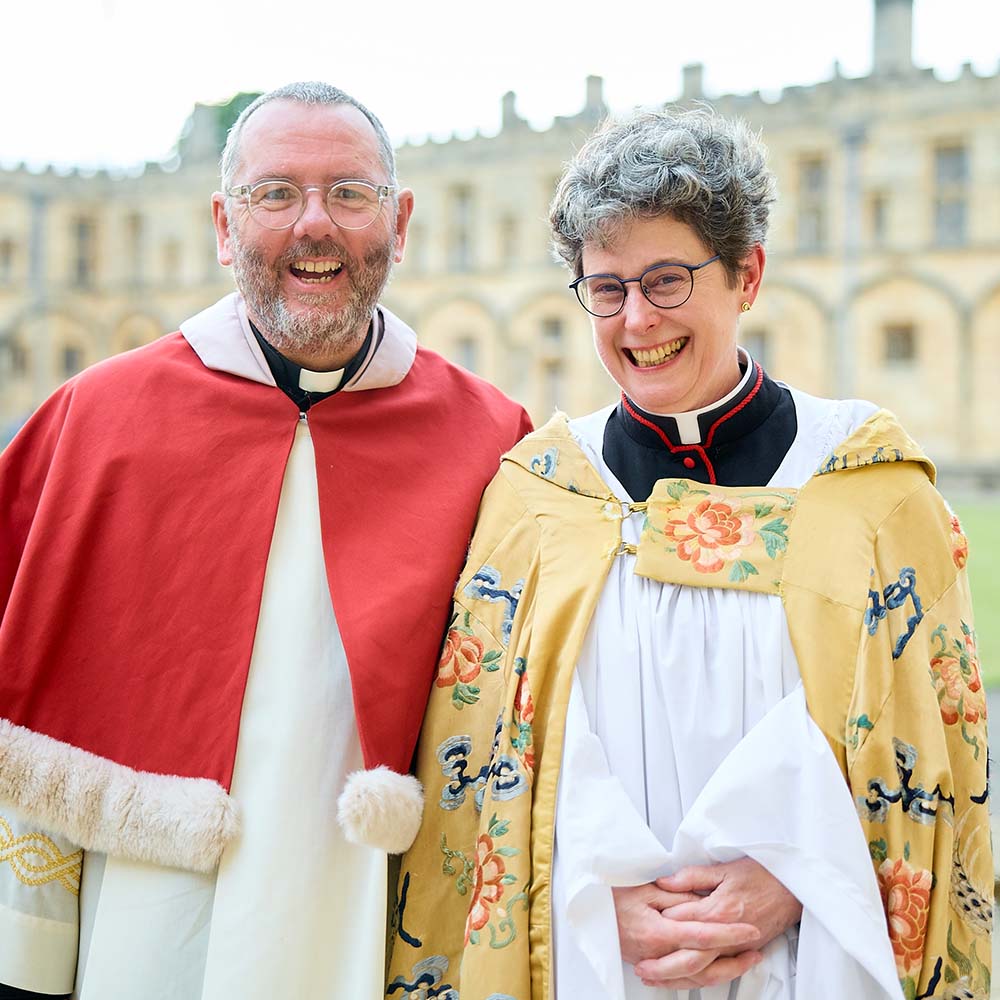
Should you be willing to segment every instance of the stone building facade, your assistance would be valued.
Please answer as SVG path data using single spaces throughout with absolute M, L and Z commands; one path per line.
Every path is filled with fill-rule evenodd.
M 711 104 L 762 129 L 779 185 L 763 291 L 742 325 L 742 341 L 777 376 L 816 394 L 866 397 L 894 409 L 939 464 L 1000 483 L 1000 147 L 1000 71 L 982 77 L 967 66 L 956 80 L 943 81 L 911 60 L 912 0 L 875 0 L 874 67 L 866 78 L 834 77 L 809 87 L 788 87 L 774 101 L 755 94 L 712 96 Z M 562 164 L 606 113 L 600 78 L 590 77 L 582 110 L 537 132 L 518 116 L 514 93 L 503 97 L 501 131 L 495 135 L 403 146 L 398 150 L 400 179 L 417 193 L 406 262 L 399 266 L 385 296 L 387 304 L 415 327 L 423 342 L 500 385 L 542 420 L 556 407 L 580 414 L 616 398 L 613 386 L 595 359 L 587 317 L 566 286 L 571 277 L 548 254 L 546 209 Z M 230 289 L 232 280 L 216 263 L 208 200 L 217 183 L 215 163 L 222 135 L 219 109 L 198 105 L 179 144 L 178 165 L 150 165 L 137 177 L 0 171 L 0 441 L 58 382 L 101 357 L 146 342 Z M 701 66 L 687 66 L 675 105 L 704 100 Z

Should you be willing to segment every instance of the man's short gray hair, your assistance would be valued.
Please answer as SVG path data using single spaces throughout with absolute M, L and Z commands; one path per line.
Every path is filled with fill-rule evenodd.
M 386 170 L 389 184 L 396 185 L 395 157 L 392 143 L 381 121 L 359 101 L 338 88 L 322 82 L 310 81 L 291 83 L 265 93 L 258 97 L 243 110 L 230 130 L 221 156 L 220 167 L 223 189 L 228 190 L 240 165 L 240 143 L 243 129 L 250 116 L 262 106 L 276 100 L 288 100 L 310 105 L 349 105 L 359 110 L 370 122 L 375 132 L 382 162 Z
M 669 216 L 690 226 L 712 254 L 717 254 L 732 280 L 755 243 L 764 243 L 768 229 L 769 209 L 775 198 L 775 183 L 766 161 L 766 151 L 760 139 L 743 121 L 726 119 L 707 107 L 690 110 L 639 111 L 621 120 L 608 120 L 591 136 L 565 168 L 549 212 L 555 253 L 580 277 L 584 245 L 607 246 L 623 224 L 638 218 Z

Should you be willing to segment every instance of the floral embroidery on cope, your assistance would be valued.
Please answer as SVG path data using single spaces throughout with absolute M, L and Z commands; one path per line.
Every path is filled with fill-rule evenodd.
M 508 899 L 505 905 L 500 905 L 508 888 L 516 884 L 517 876 L 507 870 L 505 859 L 516 857 L 521 853 L 518 848 L 496 844 L 509 832 L 510 820 L 500 820 L 495 813 L 489 821 L 487 832 L 478 835 L 474 855 L 470 857 L 465 852 L 448 848 L 446 834 L 441 835 L 440 848 L 443 855 L 442 872 L 448 876 L 456 876 L 455 887 L 457 893 L 463 897 L 472 890 L 465 932 L 465 944 L 480 944 L 482 928 L 488 928 L 490 948 L 504 948 L 516 939 L 517 932 L 513 910 L 517 906 L 527 909 L 527 887 Z
M 912 868 L 905 859 L 885 859 L 877 870 L 877 878 L 889 925 L 889 933 L 898 972 L 905 994 L 915 996 L 916 984 L 912 977 L 919 974 L 923 958 L 930 898 L 933 876 L 930 871 Z M 908 988 L 906 979 L 910 979 L 912 985 Z
M 950 517 L 950 543 L 954 565 L 960 570 L 965 567 L 968 559 L 969 551 L 968 541 L 957 516 L 953 512 Z
M 504 948 L 514 940 L 517 932 L 512 910 L 518 903 L 527 910 L 527 894 L 523 890 L 508 900 L 506 906 L 499 906 L 507 887 L 517 883 L 517 876 L 507 872 L 504 858 L 517 856 L 520 852 L 518 848 L 496 845 L 496 841 L 509 833 L 509 820 L 500 821 L 495 815 L 491 818 L 487 833 L 479 835 L 476 847 L 473 893 L 466 925 L 465 944 L 479 944 L 482 928 L 487 927 L 490 937 L 490 948 Z
M 678 557 L 689 562 L 701 573 L 715 573 L 722 569 L 727 561 L 746 568 L 743 572 L 758 573 L 752 564 L 739 559 L 744 549 L 755 541 L 756 535 L 753 529 L 753 516 L 712 495 L 698 504 L 686 517 L 669 519 L 663 529 L 665 539 L 675 542 Z
M 513 620 L 524 585 L 524 580 L 518 580 L 510 590 L 501 588 L 501 572 L 490 565 L 484 565 L 473 577 L 463 590 L 465 596 L 474 599 L 506 604 L 502 628 L 502 641 L 505 646 L 509 643 Z
M 966 623 L 961 622 L 962 639 L 955 638 L 948 642 L 946 625 L 942 624 L 931 634 L 938 647 L 936 654 L 930 661 L 930 676 L 935 688 L 943 722 L 949 726 L 961 723 L 962 738 L 973 748 L 974 758 L 978 760 L 981 750 L 979 736 L 968 732 L 968 726 L 977 724 L 985 717 L 986 705 L 976 647 L 975 634 Z
M 460 711 L 465 705 L 474 704 L 479 700 L 480 687 L 471 683 L 478 677 L 481 671 L 493 672 L 498 671 L 503 654 L 500 649 L 486 651 L 484 642 L 473 633 L 470 613 L 465 612 L 463 622 L 458 625 L 459 613 L 454 614 L 447 633 L 439 664 L 435 683 L 437 687 L 452 687 L 452 705 Z
M 514 667 L 518 682 L 515 694 L 511 723 L 511 744 L 529 775 L 533 774 L 535 761 L 532 743 L 532 724 L 534 716 L 534 707 L 528 677 L 526 672 L 527 664 L 523 657 L 517 657 Z
M 687 480 L 671 480 L 658 483 L 650 502 L 644 533 L 661 538 L 666 543 L 664 550 L 706 577 L 727 570 L 728 583 L 745 584 L 753 577 L 760 577 L 763 567 L 767 565 L 767 579 L 780 577 L 779 559 L 787 549 L 790 517 L 795 505 L 792 494 L 767 491 L 744 493 L 713 491 L 695 488 Z M 762 589 L 763 579 L 752 589 Z

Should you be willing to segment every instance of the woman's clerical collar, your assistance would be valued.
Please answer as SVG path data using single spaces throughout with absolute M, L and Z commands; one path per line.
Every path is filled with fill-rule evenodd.
M 304 411 L 317 402 L 335 393 L 348 384 L 360 368 L 369 351 L 373 335 L 374 323 L 370 323 L 365 339 L 357 352 L 343 369 L 332 371 L 313 371 L 300 366 L 283 355 L 268 341 L 254 324 L 250 322 L 251 329 L 262 351 L 277 385 L 288 396 Z
M 773 381 L 743 350 L 740 359 L 743 375 L 734 390 L 709 406 L 684 414 L 660 415 L 641 410 L 624 394 L 606 423 L 602 452 L 605 462 L 631 497 L 638 500 L 647 498 L 657 480 L 679 478 L 710 484 L 760 486 L 769 482 L 794 439 L 797 428 L 794 402 L 788 389 Z
M 739 348 L 742 376 L 736 386 L 722 398 L 701 408 L 680 413 L 662 414 L 643 409 L 623 395 L 620 410 L 634 418 L 629 429 L 641 432 L 641 425 L 651 422 L 661 429 L 675 446 L 704 444 L 713 427 L 717 426 L 716 441 L 721 428 L 720 421 L 725 423 L 744 408 L 749 397 L 760 389 L 760 370 L 745 349 Z M 637 427 L 634 419 L 638 414 L 644 418 Z

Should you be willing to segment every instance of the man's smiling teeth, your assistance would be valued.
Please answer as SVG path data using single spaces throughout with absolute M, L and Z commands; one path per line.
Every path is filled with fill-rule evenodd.
M 333 278 L 342 268 L 342 263 L 334 261 L 316 261 L 300 260 L 294 262 L 291 266 L 292 271 L 301 279 L 315 283 L 329 283 Z
M 679 351 L 687 342 L 688 338 L 680 338 L 650 350 L 634 349 L 629 349 L 629 353 L 637 366 L 641 368 L 652 367 L 661 364 Z

